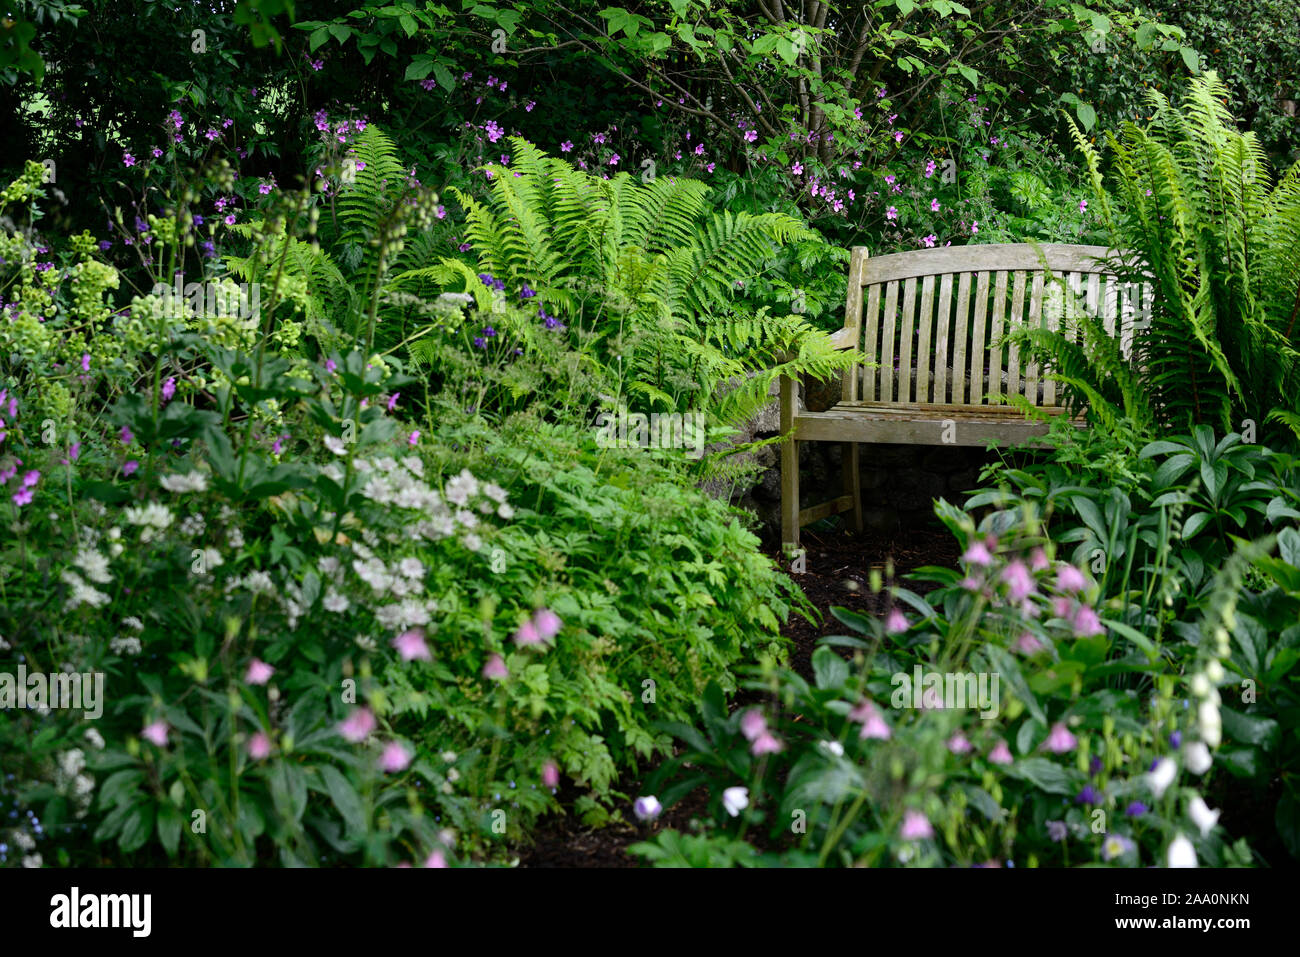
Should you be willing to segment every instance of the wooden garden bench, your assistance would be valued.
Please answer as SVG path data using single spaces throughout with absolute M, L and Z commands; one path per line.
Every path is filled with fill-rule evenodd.
M 782 376 L 780 390 L 781 431 L 789 437 L 782 448 L 782 542 L 797 548 L 800 527 L 834 514 L 852 510 L 855 529 L 863 528 L 857 442 L 976 446 L 1016 444 L 1046 433 L 1047 423 L 1027 419 L 1019 410 L 1000 402 L 1000 396 L 1019 395 L 1050 414 L 1060 414 L 1058 383 L 1042 377 L 1034 362 L 1022 366 L 1018 348 L 1001 340 L 1009 324 L 1042 324 L 1055 330 L 1069 310 L 1080 306 L 1101 317 L 1112 336 L 1119 320 L 1122 349 L 1127 356 L 1139 306 L 1150 303 L 1150 285 L 1140 291 L 1126 287 L 1100 260 L 1116 253 L 1104 247 L 1054 244 L 991 244 L 916 250 L 871 259 L 865 246 L 852 249 L 844 328 L 831 337 L 838 348 L 859 347 L 872 362 L 845 371 L 841 401 L 822 413 L 802 410 L 794 381 Z M 845 442 L 843 495 L 808 509 L 800 509 L 798 461 L 799 444 L 811 441 Z

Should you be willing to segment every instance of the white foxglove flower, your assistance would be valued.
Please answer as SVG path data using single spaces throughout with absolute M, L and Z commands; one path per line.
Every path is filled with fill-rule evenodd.
M 328 435 L 324 438 L 323 443 L 327 449 L 334 454 L 341 456 L 346 454 L 346 446 L 340 437 Z
M 1200 736 L 1208 747 L 1218 747 L 1222 738 L 1222 727 L 1219 709 L 1215 701 L 1202 701 L 1198 709 L 1198 717 Z
M 1188 806 L 1188 814 L 1201 832 L 1201 837 L 1206 837 L 1217 823 L 1221 813 L 1219 810 L 1211 810 L 1202 798 L 1198 795 L 1192 798 Z
M 1201 775 L 1212 766 L 1212 756 L 1206 744 L 1202 740 L 1188 743 L 1184 748 L 1184 755 L 1187 767 L 1194 774 Z
M 1182 834 L 1178 834 L 1170 844 L 1167 853 L 1167 866 L 1171 868 L 1194 868 L 1198 866 L 1195 850 L 1190 840 Z
M 1204 697 L 1208 694 L 1210 687 L 1209 679 L 1203 674 L 1197 674 L 1191 679 L 1190 686 L 1193 694 L 1199 697 Z
M 1173 782 L 1177 773 L 1177 764 L 1169 758 L 1160 758 L 1153 770 L 1146 774 L 1148 784 L 1152 790 L 1156 799 L 1160 799 L 1168 788 Z
M 1222 681 L 1225 676 L 1225 672 L 1221 663 L 1216 659 L 1210 661 L 1205 670 L 1206 677 L 1212 684 L 1217 685 Z
M 105 747 L 105 742 L 101 734 L 96 729 L 92 728 L 86 731 L 84 736 L 94 749 L 101 750 Z
M 723 791 L 723 804 L 724 808 L 730 816 L 735 817 L 743 810 L 748 807 L 749 801 L 748 790 L 744 787 L 732 787 Z

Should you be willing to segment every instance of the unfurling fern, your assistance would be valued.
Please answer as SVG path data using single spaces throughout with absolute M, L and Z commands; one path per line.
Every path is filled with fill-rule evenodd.
M 1123 282 L 1150 282 L 1155 294 L 1148 325 L 1136 331 L 1130 359 L 1116 362 L 1117 353 L 1084 331 L 1089 350 L 1085 356 L 1063 336 L 1047 332 L 1021 336 L 1076 398 L 1083 398 L 1101 421 L 1115 416 L 1122 406 L 1129 417 L 1182 429 L 1202 422 L 1230 432 L 1242 418 L 1266 418 L 1300 435 L 1300 163 L 1292 166 L 1274 187 L 1265 155 L 1252 132 L 1239 133 L 1227 108 L 1227 90 L 1212 71 L 1192 79 L 1181 109 L 1151 90 L 1152 122 L 1145 128 L 1126 122 L 1119 137 L 1106 135 L 1114 157 L 1110 192 L 1103 182 L 1097 152 L 1067 116 L 1073 138 L 1085 157 L 1101 212 L 1115 248 L 1135 250 L 1137 257 L 1117 270 Z

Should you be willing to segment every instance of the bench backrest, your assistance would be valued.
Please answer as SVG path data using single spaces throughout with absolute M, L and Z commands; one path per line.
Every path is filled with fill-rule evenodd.
M 855 331 L 853 339 L 876 364 L 844 377 L 844 400 L 877 404 L 969 407 L 994 405 L 987 396 L 1018 394 L 1037 406 L 1059 406 L 1059 384 L 1041 378 L 1036 363 L 1022 361 L 1017 347 L 1001 340 L 1010 325 L 1027 324 L 1060 330 L 1062 319 L 1079 307 L 1102 317 L 1108 334 L 1120 334 L 1122 351 L 1128 356 L 1135 321 L 1149 313 L 1151 288 L 1121 282 L 1100 260 L 1115 257 L 1117 252 L 1100 246 L 1049 244 L 990 244 L 916 250 L 872 258 L 865 247 L 852 248 L 845 327 Z

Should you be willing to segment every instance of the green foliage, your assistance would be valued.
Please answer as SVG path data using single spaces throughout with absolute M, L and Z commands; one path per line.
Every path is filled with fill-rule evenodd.
M 492 165 L 493 184 L 488 205 L 458 191 L 481 268 L 512 292 L 532 289 L 541 303 L 559 310 L 604 366 L 620 369 L 621 388 L 630 396 L 671 411 L 687 403 L 713 408 L 724 421 L 743 420 L 766 401 L 768 385 L 780 374 L 809 373 L 823 378 L 852 359 L 830 347 L 829 338 L 797 315 L 771 316 L 748 309 L 736 293 L 761 272 L 783 243 L 815 241 L 816 235 L 785 214 L 713 213 L 707 201 L 708 187 L 695 181 L 661 177 L 641 186 L 625 172 L 605 181 L 546 155 L 524 140 L 514 140 L 513 172 Z M 723 395 L 718 387 L 739 377 L 751 377 Z
M 1071 123 L 1077 145 L 1085 156 L 1113 249 L 1133 250 L 1135 259 L 1116 264 L 1122 282 L 1153 286 L 1154 304 L 1137 315 L 1131 357 L 1120 356 L 1118 344 L 1108 344 L 1095 318 L 1068 319 L 1063 334 L 1024 329 L 1016 335 L 1045 361 L 1077 403 L 1086 404 L 1100 423 L 1112 429 L 1123 414 L 1143 429 L 1158 425 L 1180 430 L 1201 423 L 1226 431 L 1243 419 L 1266 419 L 1293 428 L 1297 423 L 1296 397 L 1300 388 L 1300 330 L 1297 326 L 1300 284 L 1300 164 L 1294 165 L 1274 185 L 1254 134 L 1237 132 L 1225 105 L 1226 90 L 1213 72 L 1193 79 L 1181 110 L 1156 91 L 1149 93 L 1154 116 L 1149 128 L 1125 123 L 1121 139 L 1107 134 L 1114 155 L 1113 192 L 1104 188 L 1097 153 Z M 1083 347 L 1070 341 L 1081 328 Z

